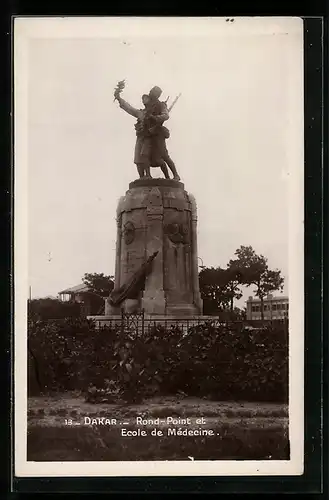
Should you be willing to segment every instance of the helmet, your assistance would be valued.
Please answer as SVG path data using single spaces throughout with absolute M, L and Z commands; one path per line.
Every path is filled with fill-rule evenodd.
M 155 86 L 150 90 L 149 95 L 150 97 L 158 99 L 161 95 L 162 93 L 162 89 L 160 87 L 156 86 Z

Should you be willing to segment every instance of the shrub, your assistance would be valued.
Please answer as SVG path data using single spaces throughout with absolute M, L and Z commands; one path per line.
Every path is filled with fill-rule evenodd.
M 81 316 L 81 304 L 69 301 L 70 302 L 63 302 L 57 299 L 47 298 L 42 298 L 40 299 L 33 299 L 28 301 L 28 313 L 30 318 L 35 320 L 45 320 L 64 319 L 68 317 L 77 318 Z
M 288 352 L 287 333 L 279 325 L 274 327 L 268 326 L 260 330 L 245 330 L 242 323 L 215 327 L 208 325 L 193 326 L 186 334 L 176 327 L 166 329 L 160 326 L 147 329 L 140 335 L 130 331 L 123 331 L 120 327 L 96 329 L 92 322 L 79 319 L 56 321 L 37 321 L 29 324 L 29 346 L 31 373 L 39 376 L 30 377 L 30 395 L 48 391 L 83 390 L 88 401 L 123 401 L 136 402 L 151 395 L 173 395 L 181 392 L 187 395 L 220 400 L 246 400 L 286 402 L 288 390 Z

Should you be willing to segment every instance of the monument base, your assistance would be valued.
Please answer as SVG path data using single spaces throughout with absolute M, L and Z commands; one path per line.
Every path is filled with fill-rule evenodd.
M 123 309 L 125 313 L 136 314 L 140 314 L 144 308 L 145 316 L 160 317 L 162 316 L 186 318 L 194 317 L 199 317 L 199 311 L 202 310 L 202 303 L 199 307 L 194 304 L 189 303 L 173 304 L 166 304 L 165 297 L 165 292 L 162 290 L 157 290 L 155 295 L 151 296 L 144 294 L 143 295 L 141 300 L 127 299 L 119 306 L 113 306 L 108 303 L 110 302 L 105 302 L 105 317 L 121 316 L 121 310 Z
M 143 292 L 142 301 L 142 308 L 150 314 L 159 315 L 166 315 L 166 304 L 165 293 L 163 289 L 155 289 L 152 294 Z

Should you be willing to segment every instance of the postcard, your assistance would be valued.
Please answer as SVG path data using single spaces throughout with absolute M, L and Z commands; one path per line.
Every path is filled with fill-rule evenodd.
M 304 319 L 304 239 L 303 20 L 292 17 L 183 18 L 175 17 L 17 17 L 14 21 L 14 162 L 15 208 L 14 229 L 15 313 L 14 336 L 15 358 L 15 475 L 19 477 L 106 476 L 223 476 L 302 475 L 304 458 Z

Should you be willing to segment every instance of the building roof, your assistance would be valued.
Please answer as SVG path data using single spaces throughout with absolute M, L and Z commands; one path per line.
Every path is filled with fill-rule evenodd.
M 79 284 L 81 285 L 77 285 L 70 288 L 68 288 L 58 293 L 60 294 L 65 294 L 76 293 L 85 292 L 89 290 L 88 286 L 84 284 Z
M 33 300 L 43 300 L 45 299 L 58 300 L 58 297 L 52 295 L 49 295 L 45 296 L 37 296 L 33 297 L 32 301 Z
M 288 298 L 290 297 L 281 295 L 279 296 L 275 296 L 268 298 L 270 297 L 264 297 L 264 302 L 281 301 L 286 301 L 290 299 Z M 258 298 L 249 297 L 249 299 L 245 302 L 259 303 L 262 301 Z

